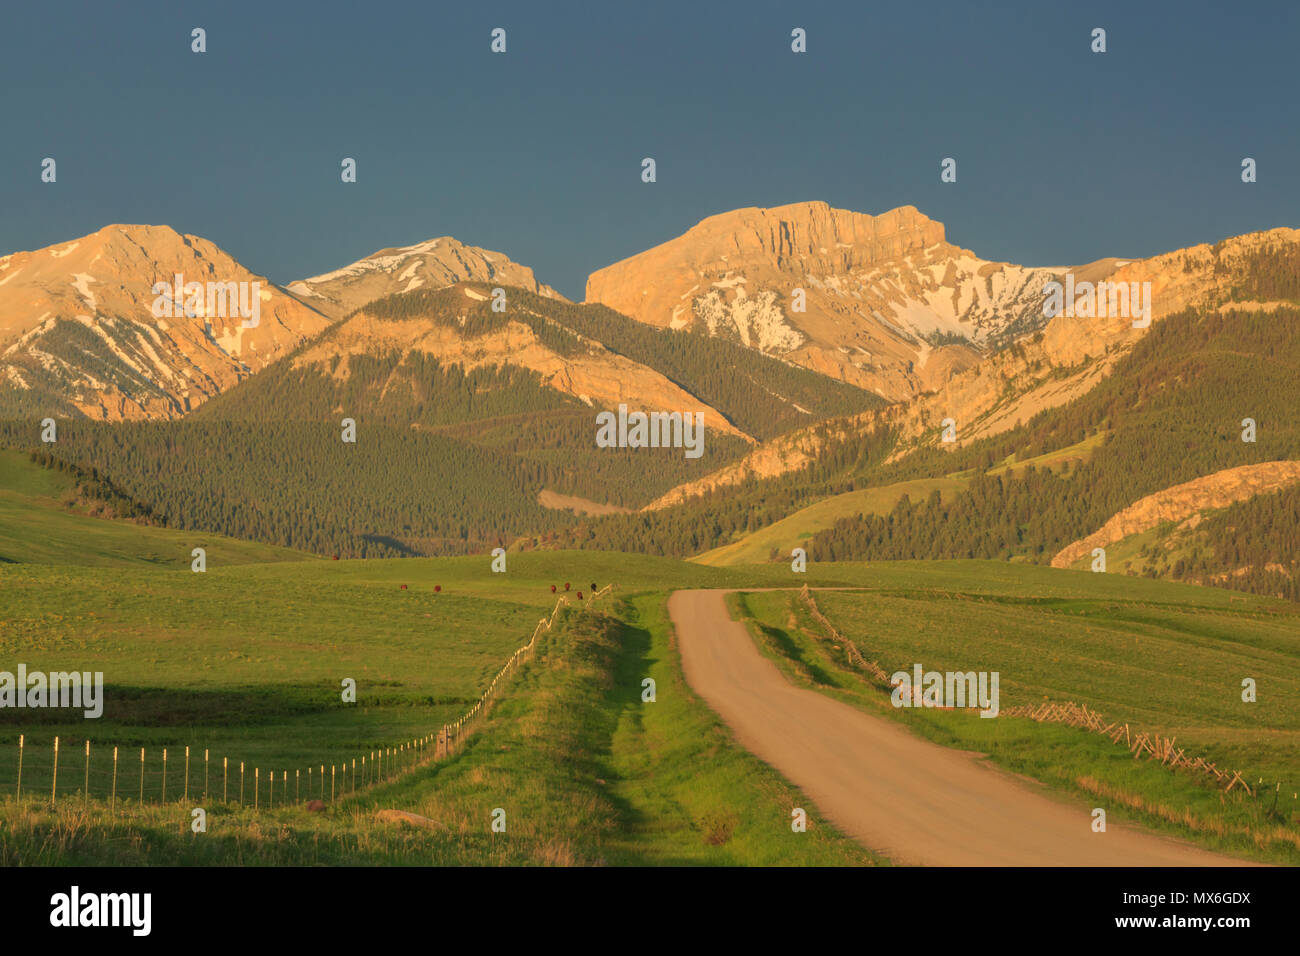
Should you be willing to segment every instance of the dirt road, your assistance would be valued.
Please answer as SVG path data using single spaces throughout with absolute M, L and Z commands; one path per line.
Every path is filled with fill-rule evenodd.
M 667 605 L 678 636 L 685 675 L 690 685 L 732 729 L 741 744 L 781 772 L 815 802 L 818 810 L 841 830 L 897 863 L 930 865 L 1225 866 L 1242 862 L 1111 822 L 1105 834 L 1092 832 L 1091 805 L 1054 798 L 1033 784 L 997 770 L 973 754 L 948 749 L 916 737 L 891 720 L 873 716 L 811 690 L 794 687 L 771 662 L 758 652 L 746 628 L 729 617 L 722 590 L 675 591 Z

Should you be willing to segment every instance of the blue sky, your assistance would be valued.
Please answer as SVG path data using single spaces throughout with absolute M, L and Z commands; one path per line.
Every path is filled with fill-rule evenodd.
M 62 242 L 114 222 L 163 223 L 210 239 L 280 284 L 342 266 L 378 249 L 446 235 L 507 254 L 571 297 L 580 298 L 589 272 L 678 235 L 705 216 L 737 207 L 816 200 L 871 214 L 909 203 L 946 224 L 948 239 L 987 258 L 1037 265 L 1081 263 L 1107 255 L 1142 256 L 1257 229 L 1300 225 L 1300 123 L 1296 122 L 1294 61 L 1300 38 L 1300 3 L 948 3 L 711 2 L 348 3 L 49 2 L 7 8 L 0 40 L 0 254 Z M 341 184 L 338 165 L 344 156 L 358 159 L 358 183 Z M 40 161 L 50 155 L 58 162 L 58 183 L 40 183 Z M 190 53 L 190 29 L 207 29 L 208 53 Z M 507 54 L 490 53 L 490 30 L 507 29 Z M 957 183 L 939 182 L 940 160 L 958 160 Z M 1107 29 L 1108 53 L 1090 53 L 1090 31 Z M 790 52 L 790 30 L 807 29 L 808 53 Z M 1240 162 L 1257 159 L 1259 182 L 1240 183 Z M 641 183 L 640 160 L 655 157 L 659 181 Z

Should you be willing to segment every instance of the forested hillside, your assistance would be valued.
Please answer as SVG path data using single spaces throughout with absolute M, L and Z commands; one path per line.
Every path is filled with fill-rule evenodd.
M 350 357 L 347 377 L 333 377 L 341 357 L 326 367 L 311 365 L 294 368 L 291 357 L 198 408 L 188 418 L 193 421 L 235 421 L 258 422 L 291 421 L 338 422 L 344 415 L 360 421 L 397 426 L 454 424 L 515 415 L 586 407 L 577 399 L 546 387 L 535 372 L 512 365 L 479 367 L 466 372 L 461 365 L 443 365 L 436 358 L 417 351 L 388 350 L 380 354 L 358 354 Z
M 520 454 L 429 431 L 359 422 L 356 444 L 342 442 L 338 424 L 303 422 L 259 423 L 185 420 L 173 423 L 94 423 L 74 420 L 60 424 L 57 443 L 41 445 L 33 424 L 12 422 L 0 424 L 0 446 L 40 450 L 40 459 L 76 465 L 98 481 L 111 477 L 111 488 L 154 519 L 174 528 L 204 530 L 326 554 L 354 557 L 472 553 L 510 544 L 517 538 L 573 523 L 571 513 L 543 508 L 536 500 L 543 488 L 580 496 L 601 495 L 609 484 L 628 497 L 649 496 L 707 467 L 670 450 L 651 455 L 649 449 L 584 449 L 580 455 L 567 447 L 570 436 Z M 570 435 L 591 418 L 588 413 L 578 420 L 561 420 L 557 431 Z M 709 443 L 727 442 L 723 436 L 711 436 Z
M 491 286 L 465 282 L 455 287 L 398 294 L 370 303 L 357 312 L 383 320 L 422 321 L 453 330 L 464 340 L 475 340 L 518 321 L 528 326 L 542 344 L 561 356 L 572 357 L 588 352 L 593 343 L 656 372 L 721 413 L 740 430 L 763 440 L 824 418 L 882 406 L 885 402 L 875 395 L 737 345 L 701 334 L 651 328 L 602 306 L 575 305 L 513 288 L 505 288 L 507 312 L 491 311 Z M 328 367 L 295 367 L 304 352 L 318 353 L 343 337 L 343 323 L 331 327 L 284 359 L 197 410 L 194 418 L 254 420 L 329 420 L 344 408 L 391 423 L 451 424 L 563 408 L 585 407 L 578 400 L 548 387 L 537 374 L 507 363 L 468 371 L 419 351 L 350 352 L 345 375 L 337 376 L 343 347 Z M 482 298 L 466 298 L 466 288 Z
M 977 469 L 969 490 L 950 505 L 934 506 L 902 501 L 891 515 L 848 518 L 815 537 L 812 554 L 819 559 L 1023 556 L 1043 562 L 1068 543 L 1095 530 L 1120 509 L 1155 491 L 1227 468 L 1264 461 L 1300 458 L 1300 400 L 1294 387 L 1300 365 L 1300 310 L 1280 309 L 1274 312 L 1185 312 L 1165 319 L 1090 393 L 1067 407 L 1042 414 L 1022 428 L 953 453 L 947 470 Z M 1065 447 L 1099 431 L 1106 438 L 1083 466 L 1058 472 L 1028 469 L 987 477 L 981 470 L 1011 455 L 1022 458 Z M 934 468 L 934 454 L 889 470 L 891 477 Z M 1256 442 L 1242 441 L 1244 419 L 1256 421 Z
M 686 555 L 717 547 L 830 494 L 923 477 L 964 474 L 970 478 L 968 489 L 948 502 L 902 500 L 890 515 L 848 517 L 813 538 L 810 556 L 818 560 L 946 558 L 1018 558 L 1046 563 L 1063 546 L 1097 529 L 1112 515 L 1143 496 L 1184 481 L 1238 465 L 1300 457 L 1300 309 L 1271 311 L 1183 312 L 1159 322 L 1096 388 L 1067 406 L 1046 411 L 1015 430 L 950 451 L 929 447 L 885 465 L 894 437 L 884 430 L 828 442 L 818 462 L 776 480 L 751 482 L 659 512 L 589 520 L 564 540 L 581 545 Z M 986 475 L 991 466 L 1028 459 L 1074 445 L 1093 435 L 1102 439 L 1083 464 L 1048 468 L 1027 466 Z M 1283 531 L 1259 537 L 1254 557 L 1295 547 L 1296 536 Z M 1233 560 L 1225 546 L 1206 556 L 1197 573 Z M 1243 520 L 1265 506 L 1244 504 L 1233 510 L 1247 529 L 1263 523 L 1264 519 Z M 1256 442 L 1242 442 L 1243 419 L 1256 421 Z
M 1300 600 L 1300 487 L 1291 487 L 1270 494 L 1260 495 L 1225 508 L 1202 521 L 1195 530 L 1189 554 L 1171 559 L 1160 553 L 1162 548 L 1152 548 L 1143 571 L 1150 576 L 1168 576 L 1174 579 L 1227 586 L 1256 593 L 1281 596 L 1293 601 Z
M 817 420 L 884 406 L 884 400 L 869 392 L 766 355 L 753 349 L 699 332 L 654 328 L 601 305 L 578 305 L 551 300 L 525 292 L 512 290 L 519 308 L 547 314 L 566 327 L 604 345 L 609 350 L 660 371 L 668 379 L 724 413 L 740 430 L 764 440 Z

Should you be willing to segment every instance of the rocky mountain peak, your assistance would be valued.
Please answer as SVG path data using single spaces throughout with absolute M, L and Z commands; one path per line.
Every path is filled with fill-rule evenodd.
M 568 301 L 552 288 L 537 281 L 532 269 L 513 261 L 503 254 L 465 244 L 450 236 L 442 236 L 408 246 L 384 248 L 340 269 L 289 284 L 288 290 L 328 315 L 338 319 L 379 298 L 420 289 L 439 289 L 464 281 L 487 282 L 520 288 L 557 300 Z

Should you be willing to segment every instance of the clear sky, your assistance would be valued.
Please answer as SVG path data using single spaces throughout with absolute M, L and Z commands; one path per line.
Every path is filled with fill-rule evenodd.
M 66 241 L 115 222 L 164 224 L 211 239 L 249 267 L 282 284 L 344 265 L 379 249 L 445 235 L 507 254 L 570 297 L 581 298 L 589 272 L 671 238 L 717 211 L 814 199 L 869 214 L 909 203 L 946 224 L 948 239 L 986 258 L 1036 265 L 1079 264 L 1109 255 L 1138 257 L 1262 228 L 1300 225 L 1300 125 L 1297 121 L 1296 49 L 1300 47 L 1300 2 L 1268 2 L 793 2 L 419 2 L 66 2 L 7 3 L 0 24 L 0 254 Z M 339 181 L 344 156 L 358 160 L 358 183 Z M 58 183 L 40 183 L 40 162 L 56 158 Z M 1092 28 L 1106 28 L 1108 53 L 1090 52 Z M 207 29 L 207 53 L 190 52 L 190 30 Z M 1258 161 L 1258 183 L 1241 183 L 1241 159 Z M 940 183 L 940 161 L 957 159 L 957 183 Z M 656 158 L 658 182 L 642 184 L 639 162 Z M 807 30 L 807 54 L 790 52 L 793 27 Z M 489 51 L 492 28 L 507 30 L 507 53 Z

